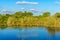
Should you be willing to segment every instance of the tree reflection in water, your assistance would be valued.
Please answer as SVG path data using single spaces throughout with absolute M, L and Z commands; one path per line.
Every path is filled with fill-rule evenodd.
M 55 36 L 56 37 L 55 35 L 57 34 L 55 33 L 60 31 L 60 27 L 43 27 L 46 28 L 48 31 L 49 36 L 48 34 L 49 38 L 51 34 L 52 38 L 52 40 L 56 40 Z M 22 38 L 22 40 L 23 40 L 29 36 L 27 33 L 26 35 L 24 34 L 25 30 L 24 28 L 20 28 L 19 30 L 19 34 L 18 35 L 19 39 Z M 20 34 L 21 32 L 21 30 L 23 34 L 22 35 Z M 33 35 L 33 34 L 32 33 L 32 35 Z M 35 35 L 36 35 L 36 34 L 35 33 Z M 31 36 L 31 35 L 30 34 L 30 36 Z
M 23 40 L 27 37 L 25 35 L 24 37 L 24 33 L 25 29 L 23 28 L 18 28 L 19 30 L 19 32 L 17 36 L 19 39 L 19 40 L 21 39 L 19 38 L 23 38 L 21 40 Z M 21 34 L 22 32 L 23 34 L 23 35 Z
M 55 37 L 56 32 L 59 32 L 60 31 L 60 27 L 46 27 L 47 31 L 48 29 L 49 36 L 51 33 L 53 40 L 57 40 L 55 39 L 56 35 Z

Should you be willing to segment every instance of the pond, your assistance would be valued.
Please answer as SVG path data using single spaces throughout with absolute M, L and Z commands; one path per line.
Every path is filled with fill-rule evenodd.
M 17 29 L 19 28 L 15 29 L 11 28 L 0 29 L 0 40 L 60 40 L 60 32 L 52 33 L 50 34 L 48 30 L 45 28 L 41 28 L 43 27 L 39 28 L 23 28 Z M 55 31 L 54 30 L 54 32 L 55 32 Z

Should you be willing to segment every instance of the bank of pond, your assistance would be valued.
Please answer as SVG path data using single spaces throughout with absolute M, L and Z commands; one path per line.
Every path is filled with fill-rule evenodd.
M 13 14 L 0 14 L 0 28 L 9 28 L 7 27 L 12 28 L 26 28 L 39 27 L 51 28 L 51 30 L 59 29 L 58 30 L 60 29 L 60 13 L 58 12 L 53 15 L 52 16 L 50 12 L 45 12 L 41 14 L 43 15 L 33 16 L 35 15 L 31 12 L 24 11 L 26 12 L 16 12 Z

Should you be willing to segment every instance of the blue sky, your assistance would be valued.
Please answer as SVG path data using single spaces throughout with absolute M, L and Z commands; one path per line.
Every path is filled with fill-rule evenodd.
M 12 11 L 10 12 L 15 11 L 33 11 L 34 13 L 34 15 L 38 15 L 42 13 L 42 12 L 46 12 L 47 11 L 52 13 L 53 14 L 57 12 L 60 12 L 60 0 L 0 0 L 0 11 L 5 12 Z

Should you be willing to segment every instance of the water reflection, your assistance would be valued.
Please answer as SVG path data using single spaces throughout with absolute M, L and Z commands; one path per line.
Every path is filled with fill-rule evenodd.
M 19 34 L 21 35 L 19 36 L 23 40 L 23 39 L 28 39 L 28 40 L 31 39 L 32 40 L 32 38 L 34 38 L 36 40 L 36 37 L 38 39 L 38 38 L 41 39 L 42 38 L 43 40 L 45 37 L 43 38 L 42 33 L 43 35 L 47 36 L 47 34 L 46 34 L 46 30 L 42 28 L 25 28 L 25 29 L 20 29 Z M 40 38 L 40 36 L 42 37 Z M 45 30 L 45 33 L 44 33 Z M 33 37 L 31 38 L 31 37 Z M 28 38 L 30 38 L 28 39 Z M 40 34 L 41 34 L 41 35 Z M 45 34 L 46 34 L 46 35 Z
M 50 34 L 55 34 L 55 33 L 60 31 L 60 27 L 46 27 L 47 31 L 48 29 L 49 34 L 52 33 Z
M 47 31 L 48 29 L 49 36 L 51 33 L 53 40 L 56 40 L 56 33 L 59 32 L 60 32 L 60 27 L 46 27 Z
M 35 28 L 31 28 L 31 29 L 30 28 L 22 29 L 20 32 L 22 31 L 22 34 L 20 34 L 20 38 L 24 39 L 29 37 L 38 37 L 40 34 L 36 32 L 36 30 L 38 31 L 39 30 L 40 33 L 41 33 L 41 29 L 38 27 L 38 28 L 36 28 L 36 30 L 35 30 Z M 41 28 L 44 29 L 45 28 L 45 32 L 46 32 L 46 29 L 48 31 L 48 34 L 46 36 L 48 35 L 48 39 L 49 39 L 49 37 L 51 34 L 52 40 L 55 40 L 56 39 L 56 36 L 55 36 L 57 32 L 59 32 L 60 31 L 60 28 L 58 28 L 58 27 L 56 28 L 56 27 L 44 27 L 44 28 Z M 29 33 L 23 33 L 29 31 Z M 42 36 L 44 32 L 42 33 Z M 35 31 L 35 33 L 33 33 Z M 28 29 L 30 29 L 28 30 Z M 33 29 L 31 30 L 31 29 Z M 38 29 L 38 30 L 37 29 Z M 40 30 L 39 29 L 40 29 Z M 27 30 L 27 31 L 26 31 Z M 30 30 L 30 31 L 29 30 Z M 30 33 L 30 34 L 29 34 Z
M 57 27 L 56 29 L 55 27 L 45 27 L 44 28 L 42 27 L 40 28 L 38 27 L 36 28 L 36 27 L 35 28 L 14 28 L 14 29 L 13 28 L 7 28 L 2 30 L 0 29 L 0 39 L 2 35 L 2 38 L 7 38 L 10 37 L 10 38 L 15 38 L 20 40 L 24 40 L 24 39 L 29 40 L 29 39 L 32 40 L 33 39 L 33 40 L 43 40 L 44 39 L 45 40 L 46 39 L 46 40 L 50 40 L 51 39 L 51 40 L 55 40 L 57 38 L 57 34 L 55 34 L 60 31 L 60 28 Z M 59 36 L 59 35 L 58 35 Z M 11 37 L 12 36 L 12 37 Z

